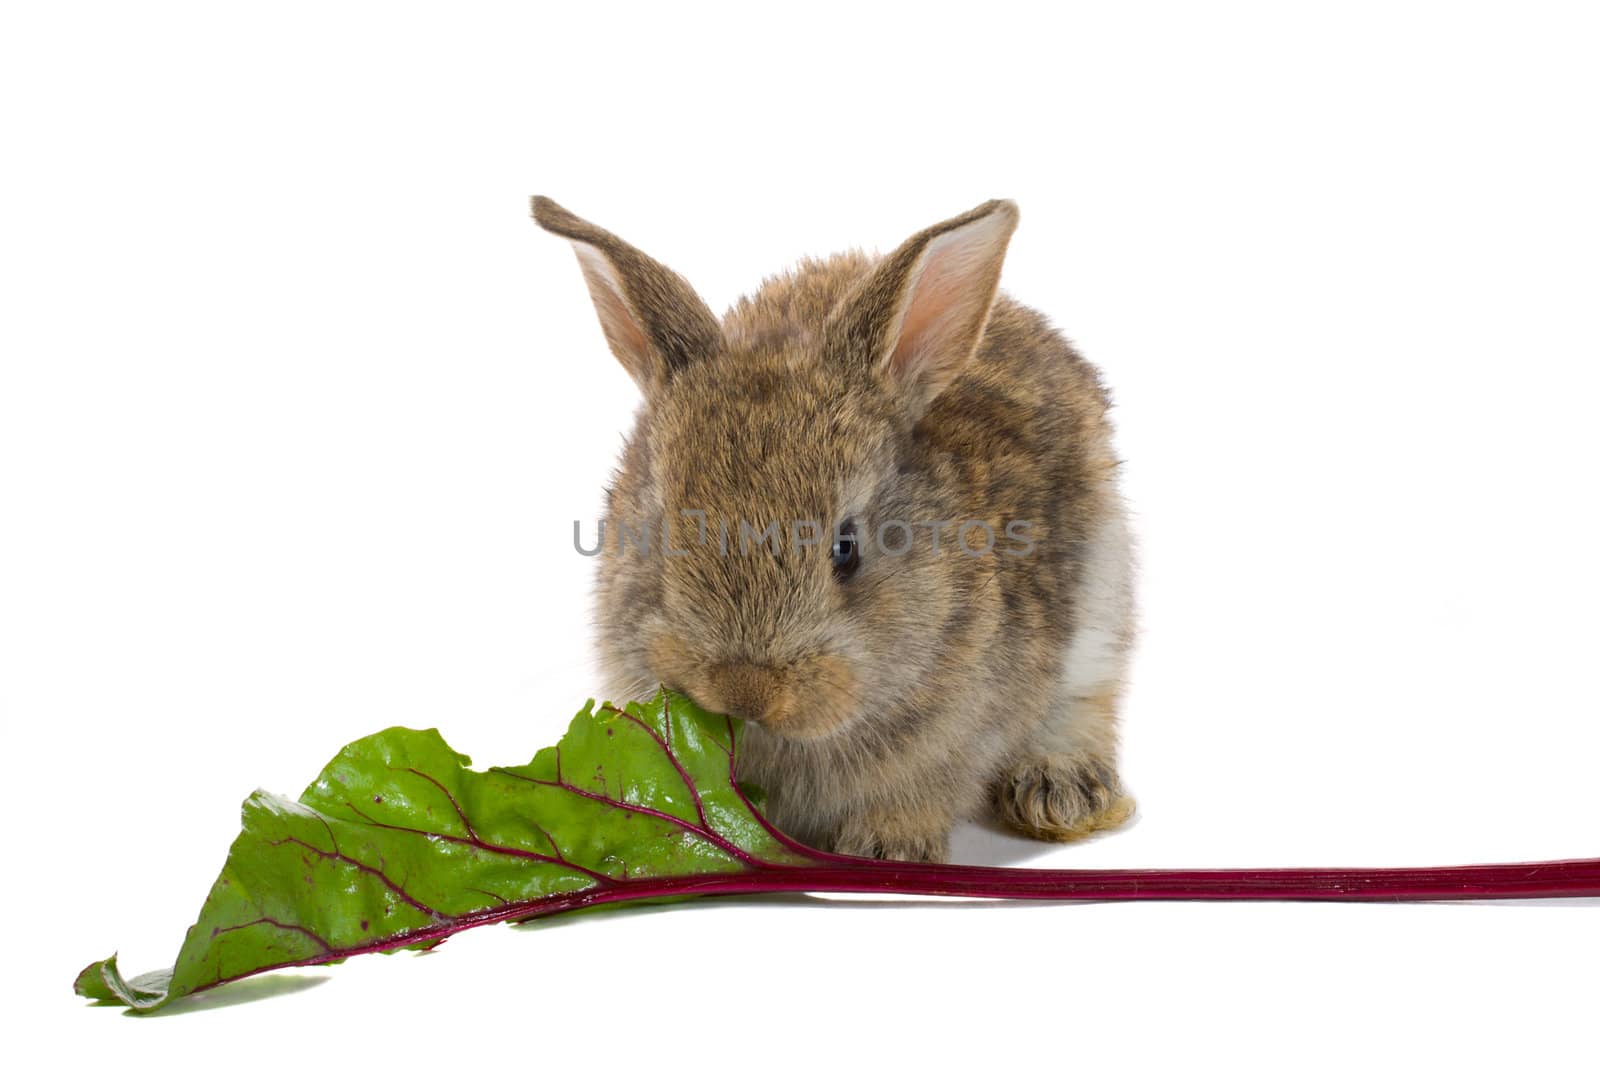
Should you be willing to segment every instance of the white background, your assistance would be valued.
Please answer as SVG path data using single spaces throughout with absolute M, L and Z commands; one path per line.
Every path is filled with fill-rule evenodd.
M 236 986 L 220 1007 L 140 1020 L 82 1005 L 68 990 L 79 966 L 118 948 L 131 972 L 167 965 L 219 866 L 251 787 L 295 793 L 343 742 L 389 724 L 435 725 L 482 764 L 527 759 L 590 694 L 589 562 L 571 550 L 571 520 L 592 517 L 637 397 L 604 346 L 569 249 L 526 220 L 528 194 L 550 194 L 686 273 L 716 309 L 803 254 L 893 244 L 992 195 L 1017 198 L 1023 215 L 1002 285 L 1052 316 L 1110 382 L 1143 551 L 1143 637 L 1127 714 L 1125 770 L 1143 813 L 1123 834 L 1051 850 L 969 828 L 957 836 L 958 860 L 1064 866 L 1424 864 L 1585 856 L 1600 852 L 1596 420 L 1600 224 L 1595 21 L 1581 6 L 1239 5 L 730 5 L 724 9 L 277 3 L 14 4 L 3 18 L 3 376 L 0 380 L 0 692 L 5 706 L 7 1045 L 80 1063 L 487 1057 L 563 1062 L 897 1058 L 1330 1061 L 1453 1052 L 1470 1059 L 1590 1050 L 1600 910 L 1590 905 L 897 905 L 793 900 L 665 909 L 463 935 L 430 957 L 380 958 Z

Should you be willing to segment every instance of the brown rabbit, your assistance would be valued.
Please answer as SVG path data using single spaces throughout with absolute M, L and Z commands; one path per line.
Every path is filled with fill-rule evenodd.
M 609 493 L 598 581 L 599 652 L 609 696 L 637 698 L 665 683 L 710 709 L 747 719 L 739 773 L 763 788 L 776 825 L 816 847 L 895 859 L 942 861 L 953 824 L 990 806 L 1011 828 L 1059 842 L 1122 823 L 1134 808 L 1116 775 L 1116 713 L 1132 631 L 1131 554 L 1103 390 L 1096 373 L 1039 314 L 996 292 L 1003 256 L 1019 215 L 1012 202 L 995 200 L 918 233 L 885 258 L 855 252 L 805 262 L 742 300 L 719 321 L 682 278 L 614 236 L 537 196 L 534 219 L 572 242 L 610 347 L 644 392 L 644 401 Z

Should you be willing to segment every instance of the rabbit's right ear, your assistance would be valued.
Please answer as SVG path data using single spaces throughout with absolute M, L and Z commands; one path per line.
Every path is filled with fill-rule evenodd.
M 569 239 L 575 251 L 606 338 L 614 354 L 648 396 L 660 388 L 676 370 L 723 347 L 723 335 L 715 317 L 684 278 L 607 231 L 576 216 L 548 198 L 536 195 L 532 200 L 532 215 L 541 228 Z
M 837 358 L 869 367 L 904 397 L 910 412 L 919 417 L 934 397 L 960 373 L 978 347 L 995 301 L 1003 259 L 1019 217 L 1016 205 L 1009 200 L 993 200 L 915 234 L 877 265 L 830 315 L 824 345 Z

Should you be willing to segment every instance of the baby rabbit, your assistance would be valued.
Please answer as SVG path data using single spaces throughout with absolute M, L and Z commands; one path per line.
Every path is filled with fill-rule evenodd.
M 719 321 L 678 274 L 545 197 L 533 198 L 535 221 L 572 242 L 609 346 L 645 397 L 609 492 L 598 578 L 599 656 L 612 699 L 644 697 L 663 683 L 711 710 L 745 718 L 738 773 L 767 792 L 769 817 L 783 830 L 815 847 L 898 860 L 943 861 L 953 823 L 991 808 L 1012 829 L 1060 842 L 1123 823 L 1134 808 L 1117 775 L 1116 714 L 1132 632 L 1131 551 L 1100 377 L 1038 313 L 997 292 L 1002 260 L 1019 215 L 1014 203 L 997 199 L 921 231 L 884 258 L 853 252 L 803 263 L 738 302 Z

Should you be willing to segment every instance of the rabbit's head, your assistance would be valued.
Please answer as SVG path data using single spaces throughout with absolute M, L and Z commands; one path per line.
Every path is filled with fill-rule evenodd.
M 881 260 L 850 254 L 788 279 L 776 279 L 718 320 L 682 278 L 621 240 L 542 197 L 533 200 L 538 224 L 572 241 L 610 349 L 638 384 L 646 399 L 610 495 L 610 527 L 601 532 L 602 658 L 613 676 L 640 691 L 660 683 L 685 692 L 708 709 L 748 718 L 783 736 L 802 739 L 832 735 L 871 707 L 876 689 L 912 690 L 941 655 L 937 619 L 969 589 L 981 564 L 957 551 L 953 525 L 937 550 L 927 523 L 960 522 L 955 497 L 941 490 L 952 474 L 928 468 L 909 443 L 930 403 L 970 364 L 995 297 L 1003 255 L 1018 215 L 1013 204 L 997 200 L 922 231 Z

